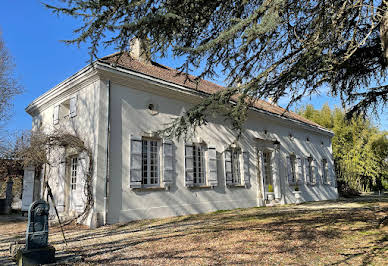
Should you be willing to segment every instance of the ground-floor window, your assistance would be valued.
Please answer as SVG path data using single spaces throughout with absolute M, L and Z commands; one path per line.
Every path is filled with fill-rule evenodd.
M 307 181 L 311 183 L 311 184 L 315 183 L 313 169 L 313 159 L 312 157 L 308 157 L 306 161 L 307 163 Z
M 78 157 L 72 157 L 71 160 L 71 167 L 70 165 L 71 173 L 70 172 L 71 176 L 70 184 L 71 190 L 76 190 L 77 182 L 78 164 Z
M 196 144 L 194 145 L 193 146 L 193 181 L 194 185 L 203 185 L 206 183 L 205 176 L 205 172 L 204 161 L 205 163 L 204 154 L 204 146 L 202 145 Z
M 160 145 L 158 140 L 144 139 L 142 141 L 142 185 L 146 186 L 150 186 L 159 185 L 159 174 L 160 170 L 159 163 L 159 147 Z
M 322 175 L 323 181 L 325 184 L 329 183 L 328 176 L 328 166 L 327 161 L 328 160 L 324 159 L 322 161 L 322 171 L 323 171 Z
M 240 155 L 241 153 L 239 149 L 231 149 L 225 151 L 225 166 L 227 174 L 231 174 L 231 180 L 233 185 L 236 185 L 241 184 L 241 180 L 240 159 Z

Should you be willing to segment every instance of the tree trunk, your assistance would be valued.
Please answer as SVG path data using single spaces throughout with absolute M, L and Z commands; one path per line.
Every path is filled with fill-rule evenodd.
M 382 48 L 383 55 L 385 59 L 385 62 L 388 63 L 388 8 L 388 1 L 383 1 L 383 3 L 382 5 L 385 10 L 383 11 L 384 13 L 381 23 L 380 28 L 380 36 Z

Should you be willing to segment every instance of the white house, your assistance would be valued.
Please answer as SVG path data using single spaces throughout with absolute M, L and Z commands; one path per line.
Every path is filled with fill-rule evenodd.
M 148 60 L 142 51 L 141 42 L 134 41 L 132 53 L 125 53 L 117 60 L 118 54 L 107 56 L 87 66 L 33 101 L 25 110 L 33 117 L 33 129 L 48 132 L 59 127 L 80 136 L 92 149 L 94 158 L 93 187 L 94 206 L 87 223 L 91 226 L 143 219 L 209 212 L 217 210 L 292 203 L 303 201 L 314 201 L 336 199 L 338 195 L 334 170 L 331 144 L 332 132 L 291 112 L 286 112 L 278 106 L 259 100 L 250 111 L 243 136 L 234 144 L 235 134 L 221 117 L 216 116 L 205 126 L 198 129 L 190 141 L 165 140 L 153 133 L 208 95 L 225 88 L 204 80 L 197 86 L 176 70 Z M 74 214 L 84 209 L 84 177 L 83 170 L 88 163 L 88 158 L 81 154 L 75 154 L 68 150 L 61 150 L 57 155 L 60 159 L 58 167 L 50 172 L 50 180 L 59 209 L 64 214 Z

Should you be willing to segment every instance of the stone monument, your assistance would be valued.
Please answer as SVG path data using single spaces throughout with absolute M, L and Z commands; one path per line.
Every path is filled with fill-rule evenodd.
M 49 205 L 46 201 L 42 200 L 37 200 L 30 205 L 28 212 L 28 222 L 26 236 L 26 242 L 25 248 L 20 249 L 17 253 L 16 258 L 19 265 L 34 265 L 54 263 L 55 261 L 55 248 L 48 244 L 48 233 L 49 229 L 48 225 Z

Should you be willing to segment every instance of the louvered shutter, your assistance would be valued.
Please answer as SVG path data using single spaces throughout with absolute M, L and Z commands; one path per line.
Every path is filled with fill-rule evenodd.
M 232 163 L 232 152 L 231 150 L 227 150 L 224 152 L 225 170 L 225 175 L 226 185 L 230 186 L 233 185 L 233 180 Z
M 304 180 L 303 167 L 303 158 L 299 157 L 297 157 L 296 160 L 296 173 L 297 183 L 299 184 L 303 184 Z
M 57 106 L 54 106 L 53 115 L 53 124 L 55 125 L 59 123 L 59 105 L 55 105 Z
M 56 201 L 56 205 L 59 213 L 60 212 L 64 212 L 65 210 L 65 192 L 66 172 L 66 162 L 64 157 L 61 162 L 60 162 L 58 166 L 58 170 L 57 185 L 55 189 L 56 191 L 55 195 Z
M 333 170 L 332 166 L 328 161 L 327 163 L 327 178 L 328 184 L 333 185 L 334 185 L 335 175 L 334 171 Z
M 278 199 L 281 197 L 280 178 L 279 171 L 279 167 L 278 163 L 279 163 L 278 157 L 278 153 L 277 151 L 273 151 L 271 154 L 271 164 L 273 176 L 273 185 L 275 198 Z
M 77 96 L 73 97 L 70 100 L 70 114 L 69 114 L 71 118 L 75 117 L 77 114 Z
M 194 166 L 194 164 L 193 159 L 194 161 L 193 154 L 193 146 L 191 145 L 186 145 L 185 148 L 185 186 L 188 187 L 192 187 L 193 185 Z
M 77 212 L 81 212 L 84 210 L 87 199 L 86 192 L 87 194 L 87 189 L 85 188 L 87 176 L 89 169 L 89 160 L 85 154 L 81 154 L 78 158 L 77 175 L 77 180 L 75 194 L 75 208 Z
M 243 152 L 243 164 L 244 180 L 244 184 L 246 187 L 250 185 L 250 168 L 249 163 L 250 165 L 249 158 L 249 153 L 247 152 Z
M 164 166 L 163 173 L 163 183 L 168 187 L 173 181 L 173 145 L 171 141 L 166 139 L 163 143 L 163 162 Z
M 208 180 L 208 184 L 211 186 L 217 186 L 218 184 L 217 165 L 217 155 L 216 148 L 214 147 L 208 147 L 208 167 L 209 171 Z
M 312 162 L 312 183 L 315 184 L 318 182 L 318 174 L 319 176 L 318 170 L 317 163 L 316 159 L 313 159 Z
M 28 168 L 24 168 L 23 185 L 22 204 L 21 210 L 24 211 L 28 211 L 30 205 L 33 201 L 34 187 L 34 181 L 35 171 L 33 167 L 26 167 Z
M 130 187 L 133 188 L 141 188 L 142 184 L 142 141 L 140 137 L 132 136 L 131 137 L 131 142 L 130 140 L 131 145 L 130 150 Z
M 304 158 L 304 169 L 306 184 L 310 184 L 311 183 L 311 179 L 309 169 L 309 158 Z
M 289 156 L 286 157 L 287 163 L 287 174 L 288 182 L 289 184 L 293 184 L 295 183 L 293 179 L 292 169 L 291 162 L 291 157 Z
M 259 150 L 258 152 L 259 160 L 259 167 L 261 174 L 261 181 L 259 181 L 264 183 L 265 179 L 265 168 L 264 164 L 263 151 Z

